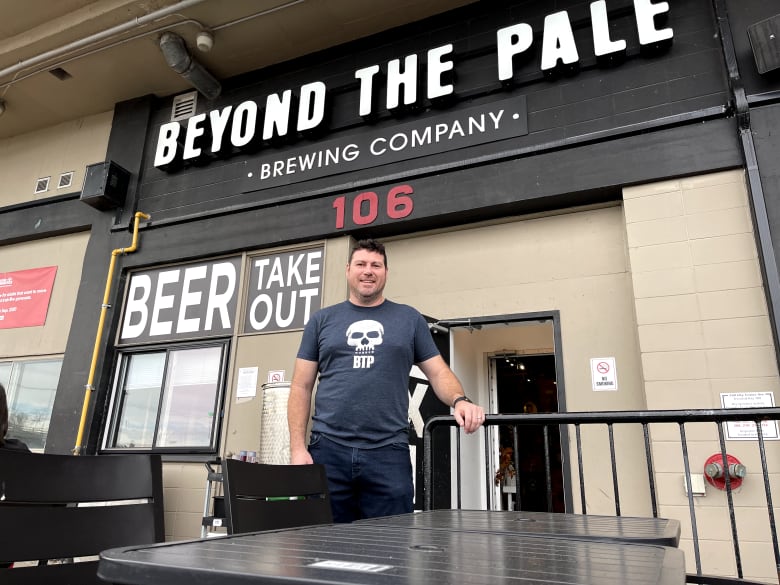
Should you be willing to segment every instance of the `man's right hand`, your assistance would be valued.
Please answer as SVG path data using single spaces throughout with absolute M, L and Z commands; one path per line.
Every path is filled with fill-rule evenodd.
M 314 464 L 313 459 L 308 450 L 304 449 L 291 452 L 291 465 L 303 465 Z

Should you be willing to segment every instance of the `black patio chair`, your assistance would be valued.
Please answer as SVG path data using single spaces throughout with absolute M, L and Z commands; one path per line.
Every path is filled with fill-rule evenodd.
M 310 465 L 278 465 L 249 463 L 231 459 L 222 461 L 224 480 L 225 504 L 230 534 L 296 527 L 333 522 L 330 500 L 324 466 L 316 464 Z
M 13 568 L 0 568 L 0 580 L 5 585 L 24 585 L 43 582 L 48 585 L 93 584 L 104 583 L 97 576 L 97 555 L 103 550 L 123 546 L 155 543 L 164 541 L 164 521 L 161 459 L 156 455 L 119 455 L 81 456 L 0 452 L 0 524 L 3 534 L 0 550 L 0 567 L 14 563 Z

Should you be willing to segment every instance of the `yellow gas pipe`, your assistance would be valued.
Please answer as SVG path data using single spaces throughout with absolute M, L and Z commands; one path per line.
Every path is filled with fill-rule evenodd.
M 134 223 L 132 243 L 129 248 L 117 248 L 112 251 L 103 300 L 88 379 L 86 386 L 80 422 L 75 445 L 73 451 L 73 455 L 80 455 L 81 446 L 91 394 L 94 390 L 93 384 L 105 320 L 109 304 L 110 290 L 117 257 L 137 251 L 139 228 L 140 219 L 150 219 L 150 215 L 138 211 L 134 216 Z

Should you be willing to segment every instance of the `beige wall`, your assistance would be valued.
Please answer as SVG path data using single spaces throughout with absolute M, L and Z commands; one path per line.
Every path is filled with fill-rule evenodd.
M 387 289 L 387 297 L 414 306 L 423 313 L 441 319 L 523 313 L 560 310 L 563 362 L 566 379 L 568 409 L 572 411 L 643 409 L 645 405 L 639 369 L 631 279 L 628 269 L 622 210 L 616 206 L 511 222 L 387 242 L 390 270 Z M 592 392 L 589 358 L 616 356 L 620 390 L 616 392 Z
M 629 268 L 623 214 L 619 205 L 536 218 L 519 218 L 499 224 L 412 237 L 387 243 L 390 269 L 387 292 L 389 298 L 415 306 L 425 314 L 441 319 L 527 313 L 560 310 L 561 349 L 568 411 L 597 411 L 645 409 L 645 399 L 637 343 L 632 284 Z M 486 353 L 499 350 L 511 342 L 496 332 L 475 346 L 474 336 L 456 330 L 452 365 L 471 395 L 487 407 Z M 622 470 L 634 470 L 620 495 L 623 513 L 647 514 L 647 474 L 634 454 L 641 443 L 640 432 L 618 430 L 617 461 Z M 589 513 L 614 514 L 611 477 L 604 469 L 604 450 L 585 454 L 584 467 Z M 593 392 L 590 374 L 590 358 L 616 357 L 619 390 L 615 392 Z M 481 438 L 472 436 L 464 445 L 464 467 L 484 465 Z M 476 479 L 472 489 L 464 489 L 465 505 L 480 506 L 484 488 Z M 608 449 L 605 437 L 597 438 Z M 519 332 L 514 344 L 521 343 Z
M 291 380 L 296 356 L 302 333 L 298 330 L 281 333 L 241 335 L 237 340 L 235 356 L 232 362 L 230 388 L 226 413 L 223 454 L 229 456 L 242 450 L 253 450 L 260 454 L 261 416 L 263 404 L 262 386 L 268 379 L 268 370 L 285 370 L 285 381 Z M 344 272 L 349 249 L 349 238 L 337 239 L 326 242 L 323 270 L 323 307 L 342 301 L 347 297 Z M 237 398 L 236 393 L 239 368 L 258 367 L 258 384 L 255 398 Z M 290 248 L 265 249 L 262 253 L 276 253 Z M 238 322 L 243 322 L 242 316 Z
M 743 172 L 738 170 L 624 189 L 626 226 L 638 324 L 638 332 L 648 409 L 720 408 L 720 393 L 771 391 L 777 397 L 779 382 L 769 319 L 760 272 Z M 760 462 L 755 441 L 727 441 L 727 451 L 747 465 L 748 478 L 733 494 L 741 537 L 741 554 L 746 578 L 775 580 Z M 681 519 L 684 527 L 682 545 L 691 571 L 694 557 L 687 502 L 683 484 L 683 465 L 679 429 L 670 425 L 653 429 L 653 455 L 658 472 L 660 515 Z M 695 499 L 704 573 L 736 574 L 724 492 L 706 485 L 706 495 Z M 691 472 L 701 475 L 706 458 L 720 451 L 716 428 L 698 425 L 687 430 Z M 768 461 L 777 461 L 780 451 L 777 441 L 767 442 Z M 776 483 L 780 477 L 774 472 L 772 480 Z
M 0 140 L 0 175 L 3 179 L 0 189 L 0 207 L 46 198 L 66 193 L 79 192 L 82 188 L 86 165 L 104 161 L 113 114 L 111 111 L 75 120 L 36 132 Z M 57 190 L 60 174 L 74 171 L 71 187 Z M 36 180 L 45 177 L 51 177 L 48 191 L 35 194 Z
M 52 266 L 56 266 L 57 270 L 48 309 L 46 321 L 43 326 L 11 329 L 0 329 L 0 359 L 42 356 L 64 353 L 73 316 L 74 306 L 80 283 L 84 255 L 89 237 L 89 232 L 84 232 L 0 247 L 0 272 L 7 272 Z M 95 306 L 96 315 L 100 312 L 100 306 Z

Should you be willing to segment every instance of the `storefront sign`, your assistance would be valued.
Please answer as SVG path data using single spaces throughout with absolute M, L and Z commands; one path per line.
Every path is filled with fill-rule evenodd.
M 524 95 L 512 98 L 422 119 L 380 130 L 369 127 L 347 139 L 325 141 L 311 147 L 297 149 L 281 157 L 270 154 L 251 159 L 247 164 L 248 172 L 240 190 L 248 192 L 360 169 L 369 168 L 528 134 L 526 100 Z
M 5 329 L 40 326 L 45 324 L 52 288 L 57 270 L 56 266 L 10 272 L 0 273 L 0 329 Z
M 287 158 L 268 157 L 254 164 L 247 188 L 259 189 L 328 174 L 338 162 L 343 165 L 337 172 L 362 168 L 480 143 L 480 141 L 496 140 L 523 132 L 524 122 L 512 124 L 514 114 L 524 118 L 524 105 L 504 105 L 506 118 L 492 119 L 493 131 L 475 129 L 476 121 L 490 129 L 491 116 L 499 116 L 499 109 L 468 109 L 458 114 L 365 135 L 360 142 L 327 143 L 316 149 L 302 149 Z M 320 128 L 328 118 L 328 88 L 322 80 L 190 117 L 185 127 L 174 121 L 160 125 L 153 165 L 165 170 L 173 167 L 173 163 L 223 155 L 234 149 L 257 149 L 294 136 L 305 135 Z M 427 104 L 441 104 L 457 95 L 454 46 L 449 43 L 426 51 L 424 55 L 412 54 L 380 65 L 377 63 L 354 71 L 358 83 L 357 115 L 372 121 L 381 110 L 425 111 Z M 508 86 L 515 74 L 514 62 L 518 56 L 534 52 L 534 44 L 540 44 L 540 71 L 547 74 L 559 68 L 573 69 L 581 58 L 568 11 L 559 11 L 545 16 L 541 39 L 535 39 L 532 27 L 526 23 L 511 24 L 496 31 L 496 80 Z M 674 36 L 671 28 L 657 28 L 657 18 L 670 10 L 667 2 L 632 0 L 640 48 L 668 46 Z M 626 53 L 626 40 L 611 38 L 606 0 L 590 2 L 591 39 L 594 54 L 602 62 Z
M 131 275 L 128 287 L 119 339 L 119 344 L 209 337 L 233 334 L 237 303 L 237 296 L 240 268 L 240 257 L 235 257 L 209 262 L 196 263 L 141 272 Z
M 738 393 L 720 393 L 721 406 L 726 409 L 745 408 L 771 408 L 775 407 L 774 396 L 773 392 L 742 392 Z M 726 438 L 730 440 L 754 440 L 758 438 L 758 434 L 755 422 L 747 421 L 729 421 L 724 424 L 726 433 Z M 777 421 L 761 421 L 762 436 L 766 440 L 780 440 Z
M 324 246 L 316 248 L 254 257 L 249 260 L 251 264 L 244 332 L 275 332 L 301 328 L 306 324 L 313 313 L 321 307 Z

